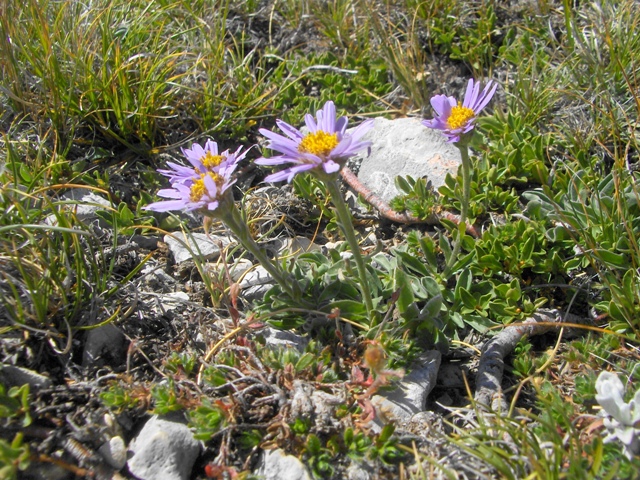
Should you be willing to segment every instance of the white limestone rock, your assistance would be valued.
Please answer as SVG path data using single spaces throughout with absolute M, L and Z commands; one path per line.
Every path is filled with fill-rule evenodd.
M 130 472 L 137 478 L 141 480 L 186 480 L 190 478 L 193 466 L 202 448 L 201 443 L 194 438 L 193 434 L 185 424 L 165 418 L 161 418 L 156 415 L 150 418 L 129 446 L 130 457 L 127 463 Z
M 232 239 L 228 236 L 208 235 L 201 233 L 191 233 L 187 235 L 181 232 L 175 232 L 170 235 L 165 235 L 163 241 L 167 244 L 173 255 L 175 263 L 179 264 L 191 259 L 196 256 L 203 260 L 208 260 L 217 258 L 220 254 L 220 243 L 224 247 L 232 243 Z
M 362 159 L 358 173 L 358 179 L 380 197 L 387 202 L 399 194 L 395 186 L 395 179 L 397 175 L 405 176 L 409 175 L 415 178 L 426 177 L 436 190 L 443 185 L 447 174 L 456 175 L 461 159 L 459 150 L 452 144 L 447 143 L 441 132 L 425 127 L 418 118 L 403 118 L 388 120 L 380 117 L 375 119 L 373 128 L 366 133 L 362 139 L 372 141 L 371 152 L 368 157 L 365 150 L 357 156 Z

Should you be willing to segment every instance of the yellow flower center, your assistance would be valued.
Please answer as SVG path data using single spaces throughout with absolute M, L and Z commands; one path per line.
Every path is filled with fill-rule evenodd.
M 207 151 L 204 157 L 201 158 L 201 161 L 204 167 L 208 169 L 211 169 L 220 165 L 225 158 L 220 155 L 214 155 L 209 151 Z
M 212 178 L 215 183 L 219 186 L 221 186 L 223 182 L 223 178 L 215 172 L 208 172 L 204 174 L 201 174 L 199 178 L 195 179 L 193 184 L 190 189 L 190 199 L 192 202 L 196 202 L 200 201 L 203 196 L 209 192 L 204 182 L 204 179 L 207 175 Z
M 337 133 L 330 134 L 320 130 L 306 135 L 301 141 L 298 147 L 298 151 L 302 153 L 310 153 L 319 156 L 324 157 L 328 156 L 331 152 L 339 143 Z
M 475 112 L 471 109 L 466 107 L 463 107 L 459 101 L 458 105 L 453 107 L 450 115 L 447 121 L 449 128 L 453 130 L 463 127 L 467 122 L 475 116 Z

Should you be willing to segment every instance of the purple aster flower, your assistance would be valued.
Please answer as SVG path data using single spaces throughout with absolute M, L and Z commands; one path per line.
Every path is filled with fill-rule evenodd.
M 194 143 L 191 149 L 183 149 L 183 152 L 194 168 L 184 166 L 171 162 L 166 163 L 171 169 L 158 171 L 169 178 L 172 188 L 158 191 L 158 196 L 171 199 L 150 204 L 144 208 L 151 211 L 164 212 L 174 210 L 200 210 L 211 212 L 217 209 L 226 192 L 236 181 L 232 176 L 240 160 L 244 158 L 248 150 L 241 152 L 242 146 L 232 153 L 227 150 L 219 154 L 216 141 L 208 140 L 204 147 Z
M 346 133 L 348 119 L 344 116 L 336 119 L 336 110 L 333 101 L 328 101 L 316 115 L 317 120 L 310 114 L 305 115 L 305 122 L 309 132 L 306 136 L 299 130 L 281 120 L 277 120 L 277 125 L 286 136 L 275 133 L 265 129 L 259 129 L 260 133 L 269 139 L 269 147 L 282 154 L 271 158 L 261 158 L 254 161 L 258 165 L 271 165 L 294 164 L 288 168 L 267 176 L 264 181 L 273 182 L 285 180 L 289 183 L 297 173 L 313 170 L 321 171 L 327 174 L 335 173 L 340 170 L 348 158 L 354 155 L 359 151 L 370 146 L 371 142 L 359 140 L 373 125 L 373 120 L 367 120 L 361 124 L 350 133 Z
M 195 169 L 191 169 L 191 175 L 188 182 L 177 181 L 172 184 L 172 188 L 159 190 L 157 194 L 161 197 L 171 199 L 153 203 L 146 206 L 145 209 L 158 212 L 165 212 L 175 210 L 183 210 L 187 211 L 200 210 L 211 212 L 215 210 L 219 207 L 220 203 L 229 187 L 235 183 L 235 179 L 213 171 L 206 171 L 202 173 L 197 173 Z
M 449 97 L 445 95 L 437 95 L 431 98 L 431 104 L 436 113 L 435 119 L 427 120 L 423 120 L 423 124 L 428 127 L 440 130 L 444 133 L 449 142 L 459 142 L 462 135 L 470 131 L 474 128 L 475 121 L 478 115 L 486 106 L 494 95 L 498 85 L 490 80 L 480 94 L 480 83 L 470 79 L 468 83 L 467 89 L 462 103 L 456 101 L 455 97 Z
M 206 171 L 218 172 L 223 176 L 227 176 L 234 171 L 237 165 L 246 155 L 248 151 L 241 152 L 242 147 L 239 147 L 235 152 L 230 153 L 229 149 L 219 154 L 217 143 L 212 140 L 208 140 L 203 148 L 200 144 L 193 144 L 191 149 L 182 149 L 185 156 L 194 168 L 186 167 L 172 162 L 167 162 L 167 165 L 173 170 L 157 170 L 162 174 L 169 177 L 171 184 L 178 182 L 190 185 L 194 179 L 194 169 L 196 174 L 202 173 Z

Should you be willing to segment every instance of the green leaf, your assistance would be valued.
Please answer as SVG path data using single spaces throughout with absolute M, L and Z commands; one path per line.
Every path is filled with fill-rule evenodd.
M 395 290 L 399 292 L 399 296 L 396 304 L 401 314 L 402 314 L 414 303 L 415 299 L 413 294 L 413 290 L 406 274 L 402 270 L 398 269 L 395 273 L 395 277 L 394 286 Z
M 207 400 L 206 402 L 189 413 L 189 425 L 194 428 L 195 432 L 194 437 L 199 440 L 207 441 L 210 440 L 212 435 L 219 431 L 225 422 L 225 416 L 223 411 L 219 408 L 213 405 Z
M 521 290 L 519 280 L 515 279 L 509 284 L 509 288 L 506 292 L 505 298 L 510 301 L 515 302 L 519 301 L 521 297 Z
M 435 271 L 437 264 L 437 258 L 435 250 L 435 243 L 431 237 L 425 234 L 420 240 L 420 246 L 423 253 L 432 272 Z
M 631 300 L 635 299 L 637 291 L 637 282 L 636 284 L 637 275 L 636 277 L 637 272 L 633 269 L 629 269 L 625 274 L 623 278 L 622 283 L 624 294 L 627 299 Z
M 464 319 L 462 317 L 459 312 L 452 312 L 449 317 L 450 319 L 454 324 L 456 326 L 461 329 L 465 327 Z
M 484 333 L 488 331 L 492 327 L 499 325 L 487 318 L 480 315 L 464 315 L 464 322 L 473 328 L 480 333 Z
M 316 456 L 320 454 L 322 446 L 320 441 L 318 437 L 313 434 L 309 434 L 307 437 L 306 447 L 308 452 L 311 456 Z
M 416 257 L 412 255 L 407 252 L 397 250 L 393 253 L 398 257 L 399 257 L 403 265 L 407 267 L 414 272 L 420 275 L 427 276 L 431 273 L 425 264 Z
M 477 301 L 475 297 L 465 288 L 461 287 L 459 290 L 460 298 L 463 305 L 468 309 L 472 311 L 476 309 Z
M 441 235 L 439 241 L 440 250 L 441 250 L 445 257 L 445 260 L 448 261 L 451 256 L 452 252 L 451 247 L 448 241 L 444 235 Z
M 609 304 L 609 316 L 614 320 L 616 320 L 622 322 L 626 322 L 627 320 L 625 315 L 618 305 L 615 301 L 610 301 Z
M 396 187 L 397 187 L 399 191 L 401 191 L 406 194 L 410 194 L 412 192 L 412 188 L 411 186 L 405 177 L 401 176 L 396 176 L 395 181 Z
M 438 316 L 440 312 L 442 307 L 443 301 L 442 295 L 437 295 L 429 300 L 420 312 L 420 318 L 428 318 L 430 319 Z
M 343 437 L 345 445 L 349 446 L 353 441 L 354 435 L 353 429 L 349 427 L 347 428 L 346 428 L 343 434 Z
M 461 292 L 462 288 L 467 290 L 471 288 L 471 281 L 472 279 L 470 270 L 463 270 L 460 274 L 458 278 L 454 292 L 454 299 L 457 301 L 462 301 Z
M 539 190 L 534 190 L 525 192 L 521 195 L 528 201 L 526 208 L 527 213 L 532 217 L 539 219 L 544 219 L 551 214 L 555 213 L 553 203 L 543 191 Z
M 529 231 L 529 235 L 524 244 L 521 253 L 521 261 L 525 261 L 525 262 L 530 260 L 535 246 L 535 237 L 532 231 Z
M 596 252 L 600 260 L 612 267 L 623 268 L 627 268 L 629 263 L 626 255 L 616 253 L 608 250 L 602 249 L 596 249 Z
M 307 352 L 298 360 L 294 368 L 296 372 L 300 372 L 311 365 L 314 361 L 316 356 L 309 352 Z
M 379 446 L 380 446 L 385 443 L 390 439 L 393 434 L 395 430 L 395 426 L 391 423 L 388 423 L 388 424 L 384 426 L 380 433 L 376 442 Z
M 135 215 L 125 203 L 122 201 L 118 207 L 118 214 L 119 218 L 120 226 L 129 226 L 133 224 L 135 219 Z

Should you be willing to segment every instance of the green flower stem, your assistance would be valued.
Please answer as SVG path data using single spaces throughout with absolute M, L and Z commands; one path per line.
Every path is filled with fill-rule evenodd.
M 289 296 L 297 302 L 301 302 L 302 292 L 299 284 L 270 259 L 253 239 L 248 227 L 236 205 L 230 200 L 223 208 L 219 208 L 218 216 L 233 233 L 242 245 L 245 248 L 252 254 L 271 276 Z
M 368 278 L 365 263 L 360 251 L 360 247 L 353 228 L 352 216 L 344 199 L 338 183 L 335 177 L 319 176 L 327 186 L 342 230 L 349 245 L 358 270 L 358 274 L 360 278 L 360 289 L 367 311 L 370 321 L 373 321 L 374 311 L 373 303 L 368 283 Z
M 460 221 L 459 226 L 458 235 L 455 241 L 452 253 L 445 267 L 443 275 L 446 279 L 451 274 L 451 270 L 460 252 L 462 240 L 466 227 L 470 197 L 470 172 L 471 168 L 468 150 L 468 146 L 467 142 L 460 140 L 456 145 L 460 151 L 462 162 L 462 171 L 463 197 L 461 201 Z

